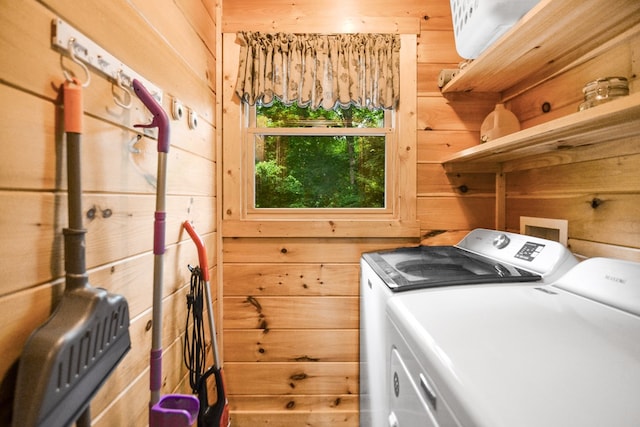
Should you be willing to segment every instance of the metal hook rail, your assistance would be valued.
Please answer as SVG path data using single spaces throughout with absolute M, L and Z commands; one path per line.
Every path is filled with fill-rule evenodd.
M 62 51 L 68 53 L 70 58 L 83 66 L 89 77 L 87 66 L 99 71 L 122 89 L 133 89 L 133 80 L 136 79 L 144 84 L 150 93 L 157 101 L 161 103 L 163 94 L 162 90 L 145 79 L 91 40 L 86 36 L 61 19 L 54 19 L 53 24 L 52 45 Z M 66 79 L 69 71 L 64 70 Z

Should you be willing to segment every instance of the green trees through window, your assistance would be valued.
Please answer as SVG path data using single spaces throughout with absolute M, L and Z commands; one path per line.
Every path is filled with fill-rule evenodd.
M 256 208 L 385 208 L 385 178 L 386 150 L 385 111 L 353 107 L 346 108 L 337 107 L 333 110 L 313 110 L 295 105 L 286 106 L 276 101 L 270 106 L 256 106 L 256 128 L 254 133 L 255 169 L 254 203 Z

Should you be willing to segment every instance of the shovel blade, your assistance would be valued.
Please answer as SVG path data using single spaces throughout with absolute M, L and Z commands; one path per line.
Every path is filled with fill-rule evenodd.
M 55 311 L 46 322 L 33 332 L 25 345 L 19 364 L 13 412 L 13 427 L 65 427 L 73 423 L 88 406 L 92 398 L 131 347 L 129 331 L 129 315 L 128 304 L 123 296 L 108 293 L 105 289 L 86 287 L 65 292 Z

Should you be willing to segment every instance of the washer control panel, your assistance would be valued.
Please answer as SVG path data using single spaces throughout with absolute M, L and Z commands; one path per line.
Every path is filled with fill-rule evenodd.
M 503 231 L 483 229 L 474 229 L 455 246 L 483 256 L 537 273 L 542 274 L 556 270 L 558 266 L 566 261 L 573 266 L 578 262 L 566 247 L 557 242 L 536 237 Z
M 544 244 L 535 243 L 531 242 L 526 242 L 522 247 L 515 255 L 515 259 L 516 258 L 527 261 L 533 261 L 541 252 L 545 246 Z

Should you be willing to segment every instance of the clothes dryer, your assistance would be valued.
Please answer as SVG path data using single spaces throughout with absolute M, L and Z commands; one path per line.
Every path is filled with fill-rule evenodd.
M 640 375 L 640 263 L 602 258 L 594 258 L 581 262 L 553 284 L 528 286 L 461 287 L 394 295 L 387 305 L 390 362 L 387 419 L 392 427 L 410 427 L 418 425 L 481 427 L 564 427 L 637 426 L 640 419 L 640 407 L 637 403 Z

